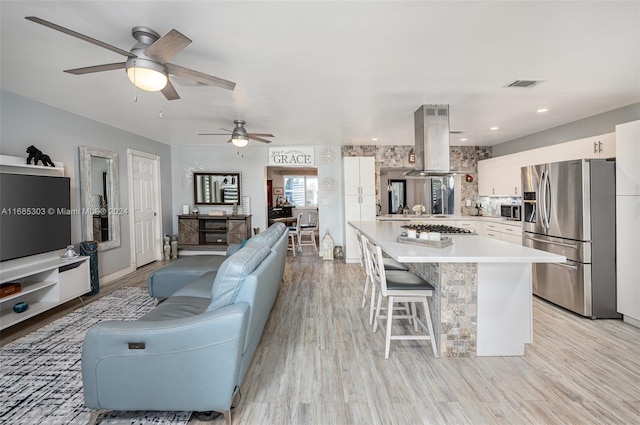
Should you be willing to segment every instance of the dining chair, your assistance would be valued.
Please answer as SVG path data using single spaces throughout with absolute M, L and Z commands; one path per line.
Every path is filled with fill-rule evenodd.
M 300 242 L 300 224 L 302 213 L 298 213 L 295 223 L 295 226 L 288 226 L 288 237 L 289 237 L 287 249 L 291 251 L 295 258 L 297 251 L 301 251 Z
M 370 296 L 369 298 L 370 304 L 369 325 L 373 324 L 376 294 L 376 287 L 372 282 L 370 266 L 370 262 L 367 257 L 368 253 L 365 247 L 368 240 L 360 231 L 356 230 L 356 234 L 360 256 L 360 262 L 365 271 L 365 279 L 362 296 L 361 308 L 364 308 L 367 302 L 367 293 L 370 285 Z M 385 257 L 383 260 L 385 270 L 398 270 L 407 271 L 409 270 L 407 266 L 389 257 Z
M 395 270 L 385 271 L 383 264 L 383 257 L 381 248 L 367 240 L 365 244 L 373 284 L 379 287 L 379 294 L 377 300 L 373 333 L 377 331 L 378 325 L 385 330 L 385 359 L 389 358 L 391 340 L 430 340 L 434 357 L 438 358 L 439 354 L 436 344 L 429 306 L 429 298 L 435 294 L 435 288 L 425 280 L 411 272 Z M 393 319 L 408 319 L 412 321 L 414 333 L 392 334 Z M 394 315 L 394 303 L 410 303 L 411 307 L 408 313 Z M 426 324 L 418 317 L 416 303 L 421 303 L 424 309 Z M 381 306 L 383 297 L 387 299 L 386 314 L 381 314 Z M 424 333 L 418 333 L 421 328 Z
M 303 246 L 312 246 L 317 254 L 318 250 L 318 247 L 316 239 L 317 219 L 317 212 L 309 212 L 308 221 L 306 224 L 299 224 L 299 236 L 298 241 L 301 252 Z

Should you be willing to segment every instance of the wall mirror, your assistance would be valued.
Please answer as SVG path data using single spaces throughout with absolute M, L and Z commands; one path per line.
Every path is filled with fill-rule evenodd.
M 193 177 L 194 187 L 194 205 L 232 205 L 235 203 L 240 203 L 240 173 L 212 173 L 202 172 L 200 173 L 194 173 Z
M 406 180 L 394 179 L 389 179 L 387 188 L 388 192 L 388 204 L 389 214 L 398 213 L 403 211 L 397 211 L 403 207 L 407 207 L 406 184 Z
M 112 152 L 86 147 L 80 147 L 80 179 L 82 212 L 81 217 L 82 236 L 84 240 L 97 240 L 99 250 L 105 250 L 120 246 L 120 223 L 118 177 L 118 155 Z

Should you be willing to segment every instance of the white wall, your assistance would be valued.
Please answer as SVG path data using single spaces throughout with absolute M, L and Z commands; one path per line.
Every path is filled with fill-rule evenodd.
M 171 184 L 171 151 L 168 145 L 127 132 L 14 94 L 0 89 L 0 154 L 14 156 L 26 156 L 25 149 L 33 144 L 56 161 L 64 162 L 65 175 L 71 178 L 71 209 L 80 208 L 80 175 L 78 146 L 86 146 L 118 153 L 119 159 L 120 206 L 128 209 L 127 147 L 161 156 L 162 200 L 163 228 L 170 228 L 171 224 L 172 203 Z M 128 216 L 121 216 L 121 247 L 99 252 L 99 268 L 101 276 L 112 274 L 130 267 L 130 245 Z M 83 240 L 81 233 L 80 216 L 72 216 L 72 243 L 77 244 Z

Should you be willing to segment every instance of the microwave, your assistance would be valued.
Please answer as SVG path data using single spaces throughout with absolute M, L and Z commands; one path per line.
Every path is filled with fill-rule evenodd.
M 521 206 L 519 205 L 501 205 L 500 209 L 501 213 L 501 216 L 513 220 L 521 220 Z

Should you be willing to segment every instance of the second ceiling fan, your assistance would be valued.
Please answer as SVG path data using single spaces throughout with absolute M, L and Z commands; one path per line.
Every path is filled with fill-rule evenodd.
M 218 135 L 231 135 L 231 138 L 227 141 L 238 147 L 242 147 L 247 146 L 249 139 L 264 143 L 271 143 L 271 140 L 264 139 L 264 137 L 274 137 L 274 134 L 264 133 L 248 133 L 244 127 L 246 123 L 244 120 L 234 120 L 235 125 L 236 125 L 233 131 L 222 128 L 220 129 L 228 133 L 200 133 L 201 136 Z

